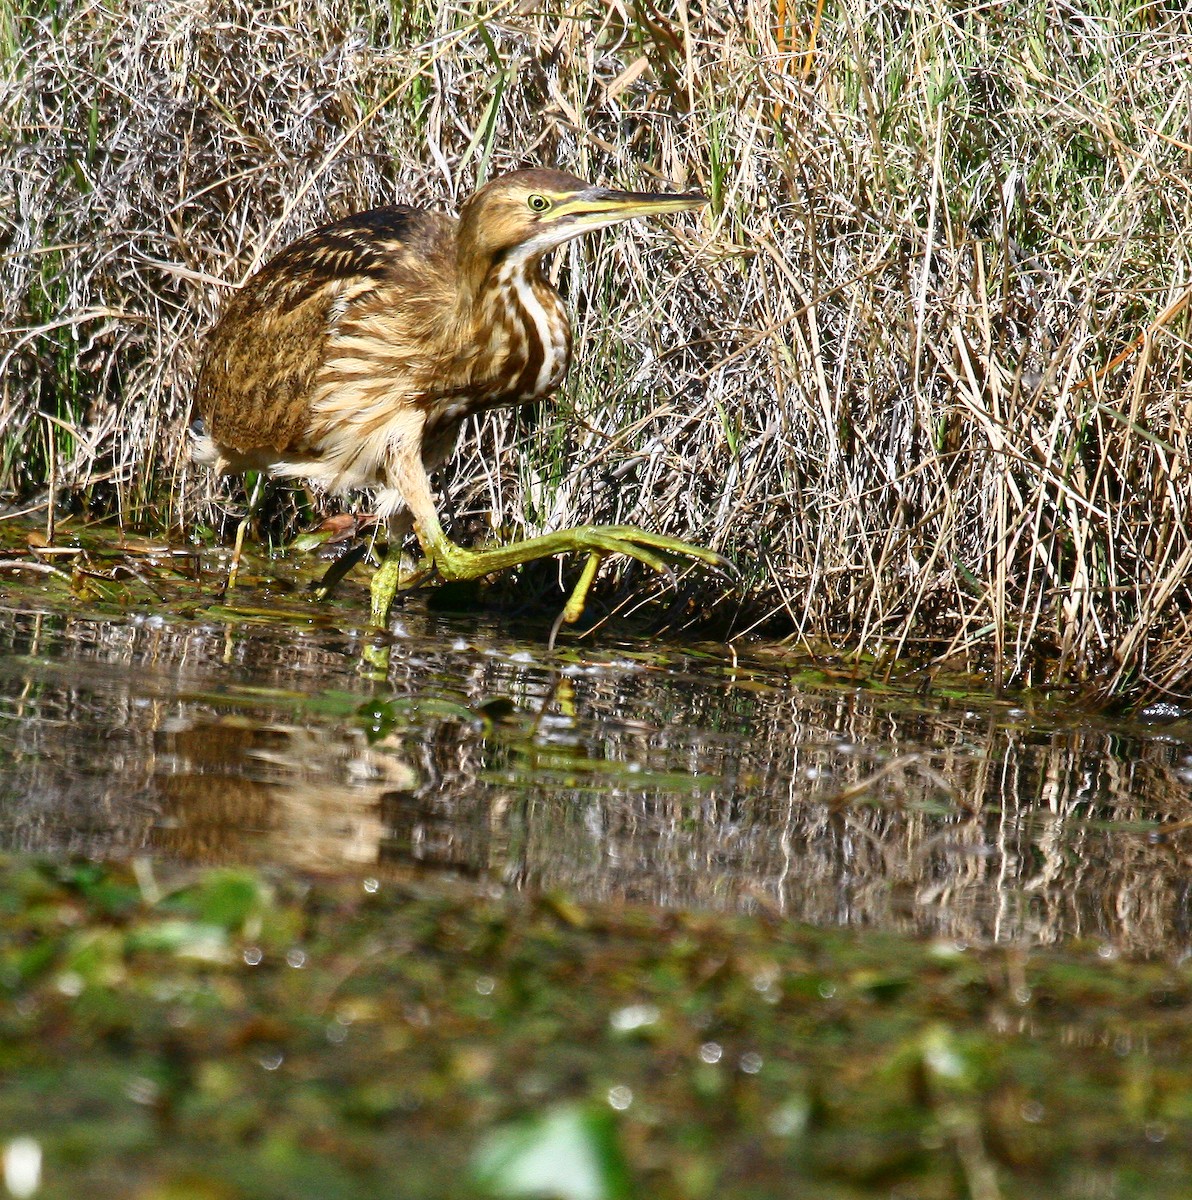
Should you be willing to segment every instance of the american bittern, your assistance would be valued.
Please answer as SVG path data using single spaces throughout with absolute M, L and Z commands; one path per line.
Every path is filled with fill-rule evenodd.
M 428 475 L 450 455 L 465 417 L 497 406 L 526 404 L 548 396 L 560 385 L 569 364 L 572 336 L 561 298 L 542 274 L 542 256 L 575 237 L 634 217 L 691 210 L 708 203 L 701 194 L 653 194 L 608 190 L 552 170 L 522 170 L 489 181 L 463 204 L 458 218 L 404 206 L 377 208 L 316 229 L 281 250 L 230 300 L 207 340 L 197 384 L 193 457 L 223 473 L 253 470 L 310 481 L 332 493 L 375 487 L 378 515 L 389 523 L 389 550 L 372 583 L 372 623 L 384 627 L 401 578 L 401 544 L 412 526 L 430 566 L 446 581 L 473 579 L 536 559 L 577 550 L 589 556 L 561 619 L 577 620 L 600 563 L 607 555 L 624 554 L 664 572 L 672 561 L 726 562 L 711 550 L 628 526 L 581 526 L 494 548 L 467 550 L 447 538 L 437 517 Z

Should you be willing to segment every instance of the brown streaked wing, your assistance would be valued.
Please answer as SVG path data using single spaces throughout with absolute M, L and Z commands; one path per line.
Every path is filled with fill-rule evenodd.
M 281 452 L 300 448 L 308 422 L 311 389 L 325 355 L 327 336 L 337 305 L 384 285 L 409 255 L 433 255 L 447 226 L 455 223 L 449 218 L 400 205 L 362 212 L 312 231 L 280 251 L 230 299 L 207 338 L 195 393 L 195 407 L 216 445 L 244 454 L 265 450 Z

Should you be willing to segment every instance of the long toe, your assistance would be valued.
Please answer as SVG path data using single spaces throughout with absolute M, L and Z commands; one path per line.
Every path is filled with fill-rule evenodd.
M 610 536 L 602 530 L 601 533 L 584 539 L 583 545 L 578 548 L 599 552 L 605 555 L 623 555 L 634 559 L 660 573 L 671 574 L 670 564 L 665 556 L 641 545 L 637 541 L 617 536 Z
M 683 559 L 694 559 L 733 574 L 737 573 L 736 565 L 723 555 L 713 550 L 662 534 L 655 533 L 632 526 L 602 526 L 602 531 L 621 539 Z

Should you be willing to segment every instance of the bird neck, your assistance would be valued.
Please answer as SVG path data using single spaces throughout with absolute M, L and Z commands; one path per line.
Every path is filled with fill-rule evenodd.
M 529 401 L 546 395 L 561 383 L 570 357 L 570 326 L 559 295 L 543 276 L 540 255 L 519 254 L 515 251 L 490 261 L 480 278 L 460 292 L 470 294 L 465 322 L 471 328 L 470 344 L 482 347 L 476 367 L 477 379 L 491 379 L 493 391 L 512 401 Z

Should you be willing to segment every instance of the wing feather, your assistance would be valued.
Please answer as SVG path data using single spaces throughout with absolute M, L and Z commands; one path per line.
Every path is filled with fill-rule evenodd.
M 230 299 L 206 340 L 195 393 L 195 409 L 213 443 L 222 450 L 249 457 L 300 449 L 310 420 L 310 403 L 315 380 L 326 358 L 328 337 L 345 309 L 377 292 L 393 291 L 396 283 L 408 290 L 412 267 L 447 253 L 456 223 L 450 217 L 403 206 L 390 206 L 359 213 L 309 232 L 280 251 Z

